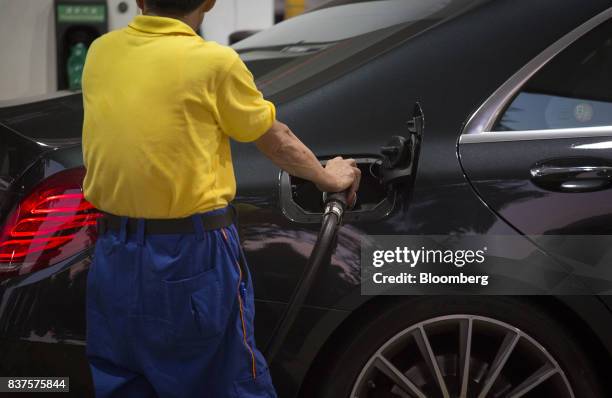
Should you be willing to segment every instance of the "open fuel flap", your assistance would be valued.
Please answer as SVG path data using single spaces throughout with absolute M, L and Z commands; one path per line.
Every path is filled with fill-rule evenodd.
M 344 221 L 349 222 L 381 220 L 392 212 L 400 195 L 411 191 L 417 169 L 421 142 L 424 126 L 424 119 L 421 107 L 417 102 L 414 109 L 413 116 L 408 123 L 406 134 L 393 136 L 380 147 L 380 154 L 368 156 L 347 154 L 339 154 L 343 157 L 355 159 L 362 174 L 361 182 L 355 206 L 344 213 Z M 313 183 L 300 178 L 294 177 L 283 171 L 280 175 L 279 187 L 280 203 L 282 210 L 286 217 L 293 221 L 303 223 L 320 223 L 324 212 L 325 206 L 323 195 Z M 328 159 L 322 159 L 320 163 L 324 165 Z

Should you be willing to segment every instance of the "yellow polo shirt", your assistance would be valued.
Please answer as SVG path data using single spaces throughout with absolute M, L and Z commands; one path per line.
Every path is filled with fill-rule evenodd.
M 177 19 L 138 15 L 126 28 L 106 34 L 95 41 L 89 49 L 82 81 L 84 104 L 83 148 L 84 164 L 87 170 L 84 185 L 85 198 L 99 209 L 113 214 L 141 218 L 178 218 L 223 207 L 235 197 L 236 186 L 230 150 L 229 138 L 244 142 L 256 140 L 271 127 L 275 119 L 275 106 L 264 99 L 256 87 L 252 75 L 233 49 L 202 39 L 187 25 Z

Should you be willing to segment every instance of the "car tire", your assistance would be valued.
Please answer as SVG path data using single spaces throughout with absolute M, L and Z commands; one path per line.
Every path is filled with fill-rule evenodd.
M 521 334 L 501 370 L 486 397 L 508 397 L 524 388 L 521 397 L 558 398 L 565 396 L 577 398 L 605 398 L 591 361 L 576 342 L 577 337 L 571 335 L 563 325 L 540 308 L 519 298 L 507 297 L 449 297 L 431 296 L 404 300 L 382 300 L 388 305 L 368 310 L 354 325 L 353 333 L 333 349 L 333 354 L 316 366 L 325 368 L 325 372 L 319 372 L 314 395 L 318 398 L 379 398 L 423 396 L 433 398 L 445 396 L 430 358 L 435 358 L 449 397 L 479 397 L 487 381 L 488 371 L 494 368 L 495 361 L 502 349 L 491 350 L 488 367 L 481 357 L 487 357 L 487 351 L 477 345 L 488 341 L 488 328 L 494 336 L 498 327 L 511 341 L 515 332 Z M 408 393 L 405 383 L 402 391 L 394 390 L 388 385 L 390 378 L 384 374 L 377 376 L 389 380 L 375 381 L 380 361 L 373 356 L 381 353 L 386 344 L 392 343 L 401 346 L 398 334 L 406 340 L 406 355 L 400 360 L 406 367 L 396 366 L 424 395 L 419 395 L 413 391 Z M 449 345 L 445 341 L 444 328 L 452 330 L 451 319 L 460 322 L 460 329 L 467 330 L 464 325 L 470 324 L 471 355 L 467 366 L 468 376 L 462 379 L 458 374 L 460 367 L 460 346 L 466 347 L 456 340 Z M 517 361 L 534 356 L 536 363 L 540 354 L 551 369 L 556 365 L 561 369 L 536 386 L 525 392 L 525 382 L 520 382 L 517 373 L 533 374 L 530 367 L 539 368 L 537 363 L 522 365 Z M 431 346 L 429 366 L 430 379 L 438 380 L 434 392 L 431 383 L 423 384 L 423 366 L 414 365 L 409 369 L 405 359 L 422 353 L 423 359 L 414 363 L 427 363 L 426 349 L 412 351 L 412 355 L 407 355 L 410 343 L 407 339 L 414 339 L 418 347 Z M 453 343 L 457 348 L 457 356 L 446 358 L 443 354 Z M 427 343 L 422 343 L 420 326 L 425 332 Z M 507 341 L 490 338 L 501 343 L 491 345 L 500 347 Z M 372 375 L 365 388 L 363 376 L 369 377 L 370 371 Z M 372 371 L 372 361 L 379 361 Z M 357 393 L 357 383 L 364 388 Z M 465 332 L 458 331 L 459 336 L 466 336 Z M 436 328 L 438 335 L 430 331 Z

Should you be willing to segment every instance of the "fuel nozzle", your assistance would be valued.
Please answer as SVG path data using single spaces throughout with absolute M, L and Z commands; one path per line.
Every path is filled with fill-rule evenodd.
M 338 223 L 340 223 L 345 210 L 349 207 L 348 202 L 348 195 L 349 191 L 347 189 L 346 191 L 334 193 L 323 193 L 323 200 L 325 204 L 324 216 L 331 214 L 335 214 L 337 217 Z

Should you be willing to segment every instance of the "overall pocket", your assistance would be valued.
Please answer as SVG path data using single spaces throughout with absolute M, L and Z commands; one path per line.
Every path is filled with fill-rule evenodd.
M 163 281 L 166 289 L 170 327 L 170 337 L 174 343 L 181 345 L 202 343 L 219 336 L 223 333 L 227 325 L 230 310 L 223 296 L 219 279 L 216 269 L 211 269 L 189 278 L 174 281 Z

